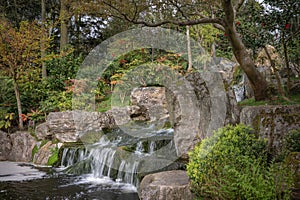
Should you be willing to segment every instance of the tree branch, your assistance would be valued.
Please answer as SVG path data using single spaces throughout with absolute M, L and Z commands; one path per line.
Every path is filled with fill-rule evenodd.
M 236 6 L 234 8 L 235 11 L 238 12 L 240 8 L 241 8 L 245 1 L 246 0 L 238 0 L 238 2 Z
M 225 13 L 225 20 L 227 25 L 231 25 L 234 24 L 235 15 L 235 11 L 233 7 L 232 2 L 231 0 L 223 0 L 222 3 L 223 8 Z
M 222 20 L 218 19 L 206 18 L 200 18 L 202 19 L 190 20 L 181 21 L 167 20 L 155 23 L 152 23 L 141 20 L 134 21 L 130 21 L 135 24 L 139 24 L 144 25 L 150 27 L 155 27 L 167 24 L 172 24 L 182 26 L 190 25 L 207 24 L 211 23 L 214 24 L 218 24 L 222 26 L 223 25 Z
M 224 32 L 225 32 L 225 29 L 223 25 L 218 24 L 214 23 L 213 26 L 213 27 L 218 29 Z

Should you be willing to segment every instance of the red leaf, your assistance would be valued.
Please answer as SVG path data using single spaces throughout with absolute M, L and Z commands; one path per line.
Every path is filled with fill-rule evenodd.
M 286 24 L 285 25 L 285 29 L 289 29 L 290 28 L 290 24 L 288 23 Z
M 121 65 L 122 64 L 123 64 L 127 62 L 127 60 L 123 59 L 119 61 Z

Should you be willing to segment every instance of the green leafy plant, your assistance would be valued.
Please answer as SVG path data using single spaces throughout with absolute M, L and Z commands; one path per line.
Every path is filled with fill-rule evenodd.
M 34 159 L 34 155 L 38 152 L 38 148 L 36 144 L 32 150 L 32 161 Z
M 48 160 L 47 165 L 52 166 L 58 161 L 58 159 L 59 149 L 57 148 L 53 149 L 52 150 L 52 155 L 50 156 Z
M 244 125 L 233 126 L 229 125 L 215 132 L 212 137 L 203 140 L 193 151 L 189 153 L 190 160 L 187 166 L 187 172 L 191 180 L 192 189 L 199 198 L 212 199 L 276 199 L 280 193 L 285 194 L 279 199 L 285 199 L 289 194 L 289 185 L 284 189 L 278 186 L 283 184 L 283 179 L 277 180 L 279 172 L 283 174 L 289 174 L 284 168 L 276 168 L 277 163 L 267 163 L 267 141 L 256 138 L 252 129 Z

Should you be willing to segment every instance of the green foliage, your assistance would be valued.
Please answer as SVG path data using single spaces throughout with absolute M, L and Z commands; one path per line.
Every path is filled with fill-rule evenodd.
M 293 95 L 289 97 L 289 101 L 286 101 L 288 100 L 284 98 L 279 96 L 280 97 L 273 97 L 273 99 L 264 101 L 256 101 L 252 98 L 248 99 L 246 99 L 238 103 L 238 105 L 243 106 L 251 106 L 268 105 L 291 105 L 300 104 L 300 95 Z
M 58 159 L 59 149 L 57 148 L 53 149 L 52 150 L 52 155 L 50 156 L 48 160 L 47 165 L 52 166 L 57 163 Z
M 293 130 L 289 132 L 289 133 L 284 139 L 284 144 L 283 142 L 284 148 L 285 149 L 290 152 L 300 152 L 300 129 L 296 129 L 298 130 Z
M 77 56 L 73 53 L 71 53 L 67 55 L 59 58 L 53 59 L 49 61 L 46 63 L 48 76 L 46 82 L 47 86 L 47 89 L 51 90 L 60 91 L 64 91 L 68 80 L 75 79 L 77 74 L 76 74 L 80 66 L 83 61 L 83 57 L 80 55 L 81 56 Z
M 108 95 L 100 101 L 101 102 L 97 104 L 97 110 L 100 112 L 105 112 L 109 110 L 110 108 L 111 110 L 111 95 L 112 94 Z
M 298 130 L 292 130 L 286 135 L 285 135 L 283 139 L 279 145 L 277 155 L 276 153 L 275 160 L 278 161 L 284 161 L 285 159 L 290 153 L 295 152 L 300 152 L 300 129 L 296 129 Z
M 34 155 L 38 152 L 38 146 L 37 148 L 36 144 L 32 150 L 32 159 L 34 159 Z
M 49 96 L 46 100 L 40 102 L 40 108 L 43 112 L 47 113 L 55 111 L 64 111 L 71 110 L 72 108 L 72 93 L 70 93 L 63 91 L 62 92 L 52 91 Z
M 238 125 L 234 127 L 229 125 L 215 132 L 212 137 L 203 140 L 193 151 L 189 153 L 190 161 L 187 166 L 187 172 L 191 180 L 191 185 L 193 190 L 200 199 L 202 197 L 210 199 L 276 199 L 277 194 L 281 194 L 282 190 L 277 184 L 281 185 L 284 181 L 273 179 L 280 173 L 288 174 L 283 168 L 276 168 L 274 164 L 268 165 L 267 160 L 267 144 L 265 140 L 259 139 L 253 134 L 253 130 L 243 125 Z M 287 195 L 289 191 L 284 191 Z

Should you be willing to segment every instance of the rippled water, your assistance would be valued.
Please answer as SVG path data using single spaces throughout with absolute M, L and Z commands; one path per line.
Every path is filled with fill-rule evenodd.
M 136 188 L 131 185 L 114 182 L 108 178 L 93 178 L 90 174 L 79 176 L 73 176 L 55 172 L 50 168 L 35 167 L 27 164 L 4 162 L 0 162 L 0 199 L 55 199 L 82 199 L 115 200 L 139 200 L 138 196 L 136 192 Z

